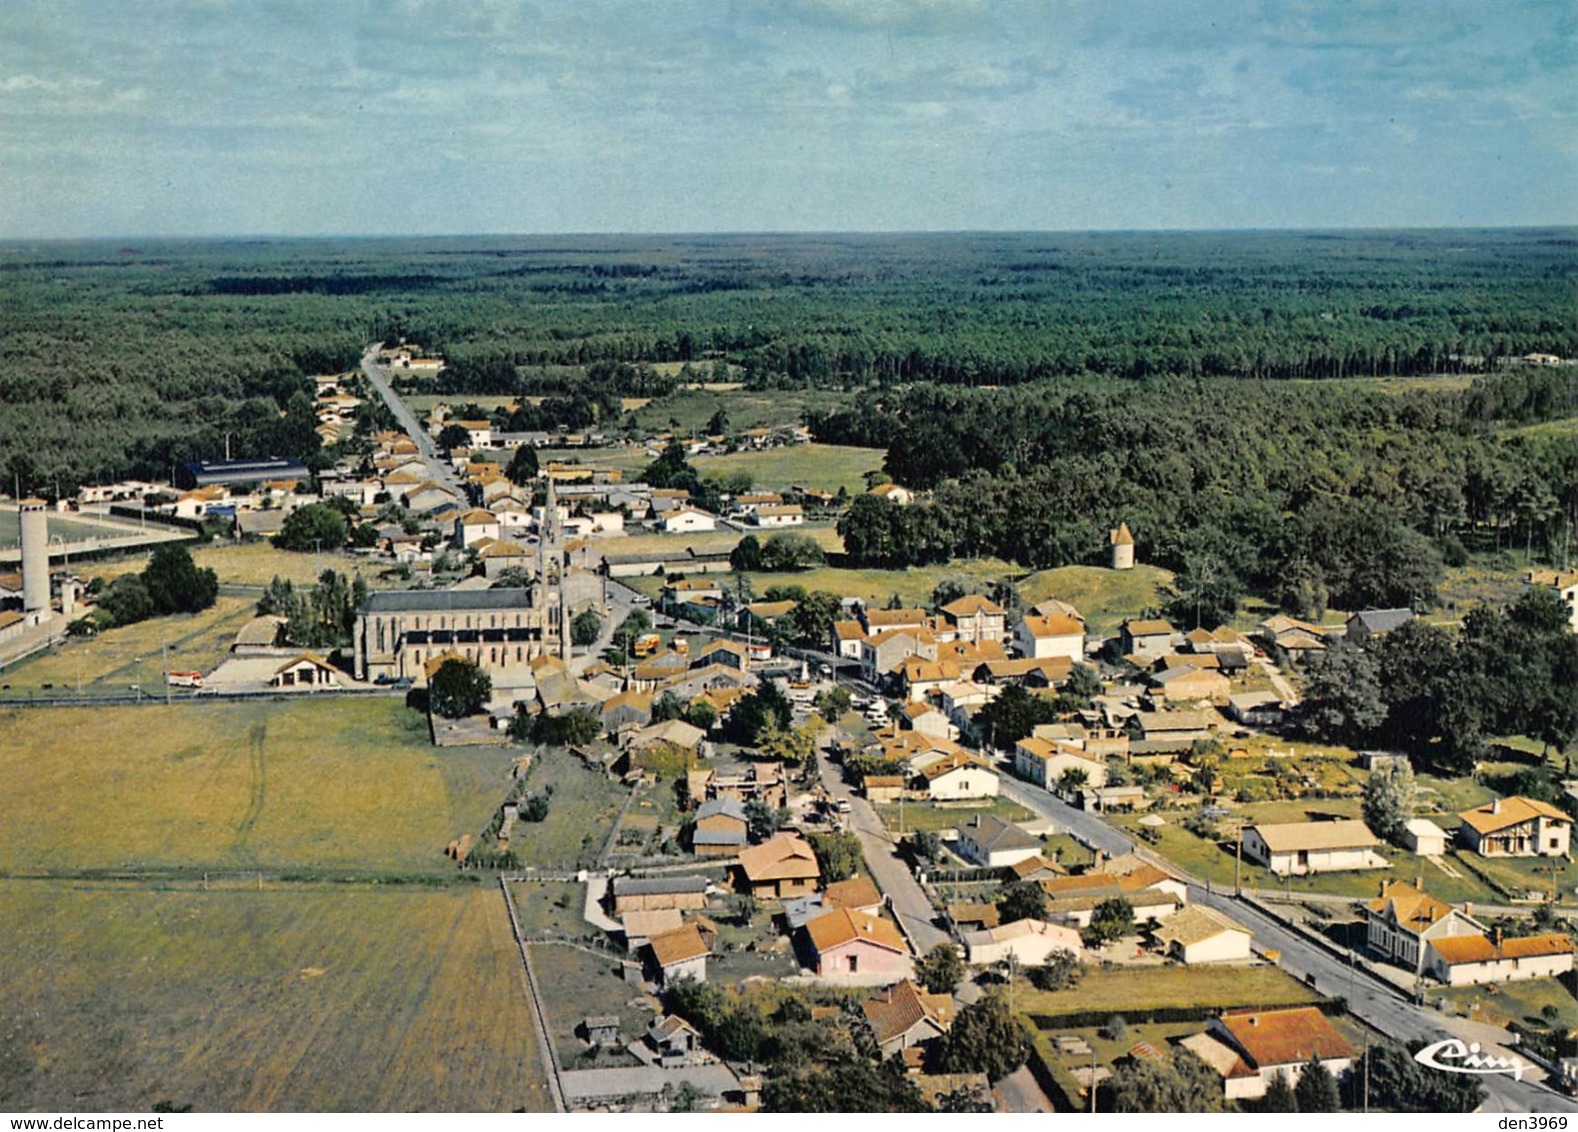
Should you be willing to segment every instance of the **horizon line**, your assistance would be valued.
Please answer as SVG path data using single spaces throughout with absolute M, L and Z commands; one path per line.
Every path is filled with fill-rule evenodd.
M 1506 232 L 1578 229 L 1578 221 L 1537 223 L 1437 225 L 1423 224 L 1374 225 L 1310 225 L 1211 227 L 1012 228 L 816 229 L 811 228 L 618 230 L 365 232 L 299 233 L 277 232 L 105 234 L 66 236 L 0 234 L 0 244 L 48 243 L 55 244 L 131 241 L 228 241 L 504 239 L 551 238 L 617 238 L 672 239 L 677 238 L 892 237 L 1098 235 L 1187 235 L 1418 232 Z

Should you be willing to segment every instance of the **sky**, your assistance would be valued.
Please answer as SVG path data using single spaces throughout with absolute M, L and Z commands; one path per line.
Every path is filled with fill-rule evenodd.
M 1514 226 L 1578 223 L 1578 6 L 1568 0 L 1033 0 L 137 0 L 5 0 L 0 5 L 0 237 L 618 232 L 1027 230 Z

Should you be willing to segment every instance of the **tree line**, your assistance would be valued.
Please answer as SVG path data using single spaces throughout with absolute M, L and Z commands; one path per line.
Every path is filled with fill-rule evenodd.
M 1489 376 L 1466 390 L 1393 395 L 1351 386 L 1172 379 L 1141 383 L 1056 381 L 996 391 L 926 385 L 865 395 L 846 408 L 810 420 L 816 438 L 832 443 L 887 444 L 885 471 L 900 483 L 932 492 L 906 508 L 869 495 L 855 498 L 839 526 L 851 565 L 893 567 L 942 562 L 957 556 L 994 555 L 1033 569 L 1106 560 L 1108 531 L 1126 520 L 1137 536 L 1139 557 L 1178 573 L 1178 611 L 1189 623 L 1224 621 L 1247 592 L 1259 593 L 1302 617 L 1335 608 L 1430 605 L 1446 565 L 1463 564 L 1471 550 L 1513 549 L 1559 561 L 1569 554 L 1578 520 L 1578 443 L 1572 436 L 1507 434 L 1496 412 L 1516 421 L 1565 412 L 1578 397 L 1578 369 Z

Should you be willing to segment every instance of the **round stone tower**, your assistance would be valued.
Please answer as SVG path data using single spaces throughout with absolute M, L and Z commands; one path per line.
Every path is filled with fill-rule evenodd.
M 1119 528 L 1110 532 L 1111 554 L 1111 565 L 1114 570 L 1131 570 L 1135 564 L 1135 540 L 1126 523 L 1121 521 Z
M 31 615 L 29 620 L 43 620 L 48 618 L 50 611 L 50 590 L 48 556 L 47 503 L 39 498 L 27 498 L 19 503 L 24 615 Z

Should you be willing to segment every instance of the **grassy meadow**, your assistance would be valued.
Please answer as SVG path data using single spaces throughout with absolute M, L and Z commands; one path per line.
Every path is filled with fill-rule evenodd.
M 552 1111 L 503 899 L 493 886 L 429 890 L 285 888 L 179 891 L 0 880 L 0 948 L 9 958 L 0 968 L 0 1110 L 147 1111 L 160 1101 L 205 1111 Z
M 0 825 L 0 873 L 33 874 L 142 869 L 189 871 L 247 869 L 373 873 L 447 870 L 442 850 L 454 836 L 483 828 L 506 788 L 511 752 L 497 748 L 432 748 L 423 722 L 396 700 L 379 697 L 314 701 L 127 707 L 26 709 L 0 713 L 0 789 L 12 812 L 28 818 Z
M 1021 596 L 1030 606 L 1049 599 L 1058 599 L 1074 605 L 1085 616 L 1090 632 L 1106 635 L 1113 634 L 1122 621 L 1160 607 L 1165 599 L 1164 589 L 1172 580 L 1171 572 L 1157 567 L 1141 564 L 1128 571 L 1115 571 L 1105 567 L 1074 565 L 1038 572 L 1024 579 L 1019 586 Z
M 541 823 L 518 822 L 511 832 L 510 845 L 523 862 L 540 867 L 588 868 L 594 865 L 629 793 L 620 783 L 611 780 L 600 770 L 591 769 L 560 748 L 548 748 L 534 760 L 526 778 L 530 794 L 551 792 L 550 812 Z

